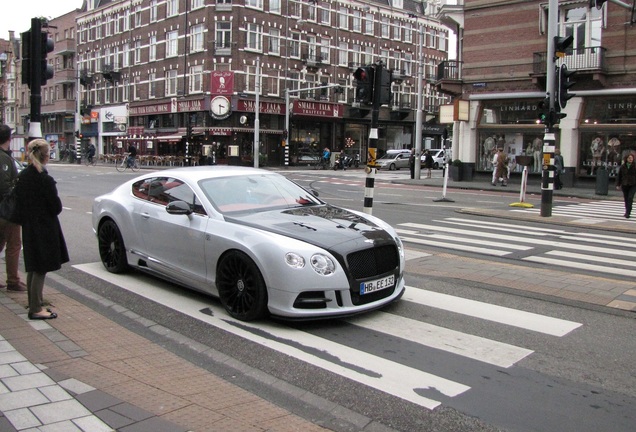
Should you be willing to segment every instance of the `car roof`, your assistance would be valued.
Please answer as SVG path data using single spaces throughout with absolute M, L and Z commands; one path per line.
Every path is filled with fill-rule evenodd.
M 197 182 L 203 179 L 219 177 L 254 175 L 267 175 L 280 176 L 280 174 L 270 171 L 258 168 L 238 166 L 215 165 L 213 166 L 182 167 L 164 170 L 156 171 L 151 174 L 141 176 L 142 178 L 155 177 L 168 177 L 173 176 L 181 178 L 186 178 L 192 181 Z

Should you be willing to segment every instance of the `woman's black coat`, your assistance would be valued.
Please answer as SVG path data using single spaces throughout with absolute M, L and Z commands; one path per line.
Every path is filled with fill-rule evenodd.
M 62 204 L 57 192 L 56 182 L 45 170 L 41 173 L 31 164 L 20 173 L 16 188 L 18 206 L 22 223 L 22 237 L 25 268 L 26 272 L 44 273 L 60 269 L 62 264 L 69 261 L 68 251 L 58 218 L 62 210 Z

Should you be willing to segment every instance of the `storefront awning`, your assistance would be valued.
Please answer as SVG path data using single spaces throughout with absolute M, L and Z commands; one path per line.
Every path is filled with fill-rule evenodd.
M 259 133 L 264 134 L 283 134 L 283 130 L 259 129 Z M 253 128 L 234 127 L 236 128 L 233 128 L 235 132 L 239 132 L 254 133 L 254 128 Z
M 156 139 L 160 141 L 179 141 L 183 139 L 183 136 L 179 135 L 165 135 L 161 136 L 156 136 Z

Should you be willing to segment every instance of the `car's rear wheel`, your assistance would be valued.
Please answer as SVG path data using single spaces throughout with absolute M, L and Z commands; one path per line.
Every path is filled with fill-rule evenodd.
M 98 230 L 98 246 L 101 260 L 105 268 L 112 273 L 120 273 L 126 271 L 128 268 L 125 245 L 120 231 L 115 222 L 110 219 L 101 224 Z
M 264 281 L 256 264 L 244 253 L 237 251 L 232 251 L 225 255 L 218 264 L 217 279 L 217 285 L 221 302 L 228 313 L 234 318 L 245 321 L 253 320 L 264 317 L 267 313 L 267 293 Z
M 436 161 L 433 166 L 434 169 L 439 169 L 439 165 Z

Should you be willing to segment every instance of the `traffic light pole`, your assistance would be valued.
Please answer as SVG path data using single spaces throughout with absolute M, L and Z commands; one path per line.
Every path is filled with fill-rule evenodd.
M 383 63 L 381 61 L 376 64 L 374 76 L 373 88 L 373 94 L 370 131 L 369 137 L 368 148 L 367 166 L 366 171 L 367 175 L 365 185 L 364 206 L 363 211 L 367 214 L 372 214 L 375 176 L 377 168 L 376 162 L 377 154 L 377 147 L 379 120 L 379 114 L 381 102 L 381 92 Z
M 41 20 L 38 18 L 32 18 L 31 23 L 31 32 L 29 52 L 29 56 L 31 64 L 30 69 L 30 117 L 28 137 L 30 141 L 36 138 L 42 138 L 41 121 L 41 92 L 42 70 L 39 60 L 41 57 L 42 48 L 41 27 Z
M 555 79 L 556 75 L 555 52 L 555 37 L 557 36 L 558 4 L 558 0 L 549 0 L 548 23 L 547 48 L 546 63 L 547 67 L 546 76 L 546 97 L 550 100 L 548 118 L 546 126 L 543 143 L 542 177 L 541 190 L 541 204 L 540 215 L 543 217 L 550 217 L 552 213 L 554 182 L 555 169 L 554 164 L 555 141 L 554 124 L 556 109 L 556 104 L 559 102 L 555 96 L 556 90 Z

